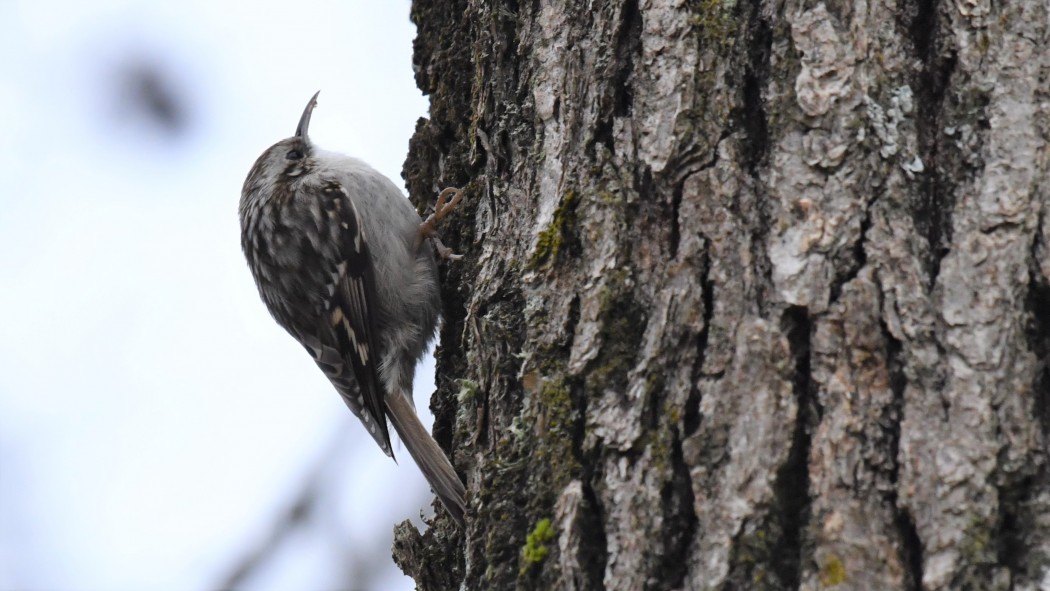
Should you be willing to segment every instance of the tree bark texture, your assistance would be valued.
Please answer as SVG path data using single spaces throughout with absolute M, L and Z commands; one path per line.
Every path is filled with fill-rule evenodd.
M 439 353 L 436 433 L 469 483 L 470 515 L 462 533 L 444 518 L 422 535 L 407 524 L 399 525 L 394 556 L 422 589 L 1050 589 L 1050 485 L 1046 456 L 1050 415 L 1050 226 L 1045 222 L 1050 114 L 1050 13 L 1046 0 L 994 3 L 987 0 L 667 0 L 498 2 L 415 0 L 417 83 L 431 98 L 431 118 L 419 122 L 404 172 L 413 198 L 422 204 L 445 185 L 465 185 L 465 203 L 445 230 L 445 242 L 465 256 L 445 270 L 445 321 Z

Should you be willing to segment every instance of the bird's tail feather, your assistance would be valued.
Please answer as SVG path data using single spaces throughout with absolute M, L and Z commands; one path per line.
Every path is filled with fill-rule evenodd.
M 465 488 L 450 462 L 436 442 L 421 423 L 411 403 L 401 391 L 395 391 L 386 397 L 387 412 L 392 424 L 405 446 L 445 508 L 460 525 L 464 524 L 465 502 Z

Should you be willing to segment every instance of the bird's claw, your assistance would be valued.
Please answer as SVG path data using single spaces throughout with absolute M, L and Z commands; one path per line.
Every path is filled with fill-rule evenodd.
M 436 226 L 458 205 L 462 198 L 462 189 L 450 187 L 441 191 L 435 204 L 435 210 L 420 226 L 419 230 L 421 240 L 425 238 L 430 239 L 438 256 L 445 260 L 458 260 L 463 257 L 455 253 L 443 244 L 437 235 Z
M 462 189 L 450 187 L 441 191 L 436 201 L 434 213 L 429 216 L 420 226 L 420 233 L 425 237 L 431 237 L 436 231 L 436 227 L 458 204 L 462 198 Z
M 454 253 L 451 249 L 444 245 L 438 236 L 435 234 L 430 237 L 431 241 L 436 253 L 441 259 L 455 261 L 462 259 L 462 255 Z

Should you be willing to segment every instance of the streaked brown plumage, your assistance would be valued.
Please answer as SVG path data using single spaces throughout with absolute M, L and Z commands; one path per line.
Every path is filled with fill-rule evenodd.
M 304 111 L 295 135 L 273 145 L 259 157 L 244 182 L 240 204 L 242 247 L 264 303 L 278 323 L 305 347 L 387 456 L 393 456 L 387 423 L 388 419 L 449 513 L 462 525 L 465 508 L 465 488 L 443 452 L 420 422 L 410 401 L 415 367 L 435 334 L 440 311 L 437 266 L 432 241 L 426 239 L 436 222 L 458 203 L 459 192 L 450 200 L 443 191 L 435 215 L 425 223 L 391 181 L 360 160 L 316 148 L 306 135 L 317 94 Z

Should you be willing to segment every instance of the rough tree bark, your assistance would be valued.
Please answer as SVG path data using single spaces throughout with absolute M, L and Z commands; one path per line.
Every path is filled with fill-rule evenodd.
M 470 513 L 465 533 L 442 518 L 424 534 L 399 525 L 394 556 L 422 589 L 1050 589 L 1050 492 L 1046 456 L 1050 417 L 1050 226 L 1044 222 L 1050 117 L 1050 18 L 1046 0 L 810 0 L 666 0 L 498 2 L 415 0 L 417 83 L 431 98 L 431 117 L 418 125 L 404 173 L 414 199 L 427 200 L 446 184 L 467 187 L 466 205 L 445 231 L 446 243 L 466 256 L 446 268 L 446 316 L 439 353 L 436 432 L 470 485 Z

